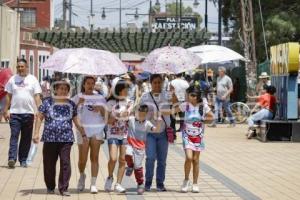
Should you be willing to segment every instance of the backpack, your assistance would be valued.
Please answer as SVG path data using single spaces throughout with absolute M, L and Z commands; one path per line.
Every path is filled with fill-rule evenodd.
M 202 91 L 208 91 L 210 88 L 210 86 L 208 82 L 206 81 L 200 80 L 200 87 Z
M 199 110 L 198 111 L 201 117 L 201 121 L 203 122 L 204 121 L 203 117 L 204 111 L 204 107 L 202 103 L 200 106 L 199 104 Z M 186 107 L 186 111 L 189 111 L 189 104 L 187 104 Z

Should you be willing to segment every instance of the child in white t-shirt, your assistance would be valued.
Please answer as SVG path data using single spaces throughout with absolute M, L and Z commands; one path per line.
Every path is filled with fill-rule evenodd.
M 79 191 L 83 191 L 85 187 L 85 182 L 86 176 L 84 172 L 85 170 L 89 152 L 90 150 L 91 170 L 91 185 L 90 189 L 91 193 L 97 193 L 96 180 L 98 174 L 99 166 L 99 161 L 98 161 L 100 146 L 104 143 L 103 131 L 105 124 L 104 118 L 105 114 L 106 102 L 105 98 L 101 95 L 94 93 L 94 89 L 96 80 L 93 76 L 85 76 L 82 82 L 81 93 L 72 98 L 77 106 L 77 110 L 79 119 L 85 131 L 88 142 L 84 144 L 82 135 L 77 130 L 77 141 L 79 153 L 79 159 L 78 164 L 80 176 L 77 187 Z
M 117 78 L 113 80 L 112 87 L 112 96 L 108 99 L 107 106 L 109 114 L 107 138 L 109 149 L 108 175 L 105 184 L 105 191 L 111 191 L 113 180 L 113 174 L 117 159 L 119 163 L 117 182 L 115 185 L 115 191 L 119 193 L 123 193 L 127 191 L 121 184 L 123 176 L 125 172 L 125 157 L 127 140 L 128 130 L 128 118 L 132 110 L 133 106 L 133 102 L 127 98 L 128 94 L 128 84 L 122 79 Z

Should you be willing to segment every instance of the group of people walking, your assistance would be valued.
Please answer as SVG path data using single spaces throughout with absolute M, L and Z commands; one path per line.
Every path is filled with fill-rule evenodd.
M 119 193 L 123 193 L 127 190 L 122 184 L 123 175 L 130 176 L 134 174 L 137 184 L 138 195 L 151 190 L 155 171 L 156 171 L 156 185 L 157 191 L 166 191 L 165 180 L 171 120 L 169 116 L 181 113 L 182 118 L 181 129 L 184 150 L 186 157 L 184 165 L 185 177 L 181 188 L 181 192 L 199 192 L 198 182 L 200 153 L 205 149 L 204 134 L 204 121 L 207 115 L 213 115 L 207 103 L 207 99 L 203 96 L 198 84 L 193 83 L 183 86 L 175 82 L 171 83 L 170 91 L 164 89 L 164 78 L 158 74 L 151 75 L 150 80 L 151 89 L 141 94 L 132 91 L 136 86 L 131 83 L 127 76 L 117 77 L 112 80 L 109 95 L 103 95 L 97 88 L 97 78 L 92 76 L 84 76 L 81 85 L 81 92 L 70 98 L 71 84 L 64 79 L 52 83 L 51 95 L 41 100 L 40 95 L 42 91 L 39 83 L 35 77 L 29 74 L 26 60 L 20 59 L 17 63 L 17 74 L 11 77 L 5 87 L 7 94 L 7 101 L 4 111 L 4 116 L 10 123 L 11 133 L 8 162 L 9 168 L 14 168 L 18 157 L 21 167 L 28 167 L 26 162 L 32 139 L 34 143 L 43 142 L 44 180 L 49 194 L 54 194 L 56 183 L 56 163 L 60 157 L 60 168 L 58 184 L 58 189 L 61 195 L 69 196 L 68 188 L 71 175 L 71 165 L 70 156 L 72 145 L 77 142 L 79 155 L 78 168 L 80 174 L 77 187 L 79 191 L 84 191 L 86 182 L 86 166 L 89 153 L 91 166 L 90 193 L 98 193 L 97 180 L 99 168 L 99 153 L 101 145 L 107 140 L 109 152 L 109 160 L 107 165 L 108 173 L 105 183 L 104 189 L 108 192 L 113 190 Z M 231 79 L 225 75 L 225 69 L 220 67 L 217 88 L 217 103 L 219 107 L 224 104 L 229 117 L 231 112 L 228 108 L 229 96 L 232 89 Z M 114 172 L 117 162 L 118 166 L 116 181 L 114 177 Z M 193 168 L 193 181 L 189 179 L 191 168 Z M 44 126 L 41 137 L 40 131 L 43 120 Z M 231 128 L 235 123 L 231 116 Z M 75 137 L 73 131 L 73 123 L 76 128 Z M 217 108 L 214 116 L 219 116 Z M 18 147 L 19 134 L 21 139 Z M 215 127 L 215 121 L 210 126 Z M 177 94 L 182 93 L 185 98 Z M 143 166 L 145 158 L 145 171 Z

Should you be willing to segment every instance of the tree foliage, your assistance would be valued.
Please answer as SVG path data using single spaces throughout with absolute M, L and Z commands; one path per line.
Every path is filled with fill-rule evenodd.
M 182 17 L 189 16 L 196 16 L 198 20 L 199 25 L 201 24 L 203 20 L 201 16 L 198 12 L 194 12 L 193 10 L 194 9 L 189 6 L 184 6 L 184 4 L 182 4 Z M 166 6 L 166 14 L 170 16 L 176 16 L 176 2 L 172 2 L 174 3 L 168 3 L 164 6 Z M 156 6 L 153 6 L 152 10 L 157 13 L 161 12 L 161 8 Z M 178 18 L 180 15 L 180 7 L 178 2 L 178 4 L 177 10 Z
M 267 47 L 269 51 L 270 46 L 286 42 L 300 42 L 300 7 L 299 0 L 261 0 L 262 12 L 263 17 L 266 36 Z M 241 51 L 242 47 L 242 43 L 240 39 L 241 32 L 241 15 L 240 0 L 223 0 L 223 19 L 225 27 L 225 31 L 232 31 L 232 42 L 233 48 Z M 253 7 L 254 25 L 255 31 L 256 49 L 258 61 L 261 62 L 266 59 L 263 34 L 258 0 L 252 0 Z

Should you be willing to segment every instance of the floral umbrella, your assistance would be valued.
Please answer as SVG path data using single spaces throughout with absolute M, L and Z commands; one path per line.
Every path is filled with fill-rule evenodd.
M 73 49 L 63 49 L 59 50 L 52 55 L 46 62 L 42 64 L 41 68 L 65 73 L 74 73 L 90 75 L 118 75 L 123 74 L 127 72 L 127 68 L 118 57 L 114 54 L 108 51 L 92 49 L 88 48 L 75 48 Z
M 168 46 L 162 48 L 156 49 L 150 53 L 142 64 L 140 68 L 144 71 L 154 74 L 164 74 L 162 73 L 171 74 L 178 74 L 183 72 L 192 70 L 196 68 L 201 64 L 201 60 L 198 56 L 193 53 L 192 52 L 180 47 L 174 47 Z

